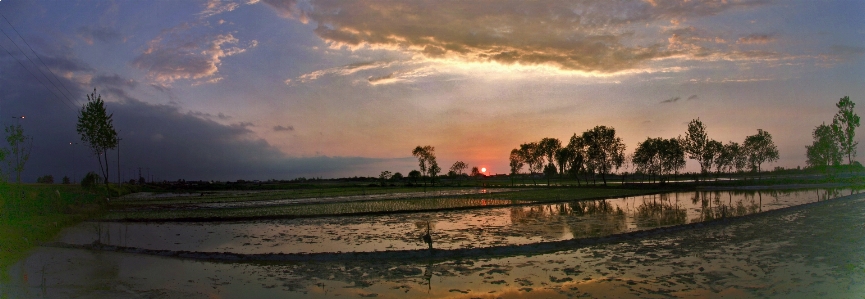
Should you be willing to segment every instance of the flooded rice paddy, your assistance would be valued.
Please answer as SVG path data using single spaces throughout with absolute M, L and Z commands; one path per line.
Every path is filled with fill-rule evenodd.
M 223 298 L 264 297 L 312 298 L 327 297 L 374 298 L 722 298 L 726 297 L 777 298 L 861 298 L 865 291 L 865 197 L 855 190 L 825 190 L 684 192 L 592 201 L 570 202 L 436 212 L 235 222 L 155 223 L 91 222 L 68 229 L 57 241 L 73 244 L 100 243 L 151 249 L 248 253 L 278 253 L 355 251 L 424 250 L 427 245 L 420 239 L 429 225 L 435 248 L 448 249 L 550 242 L 628 232 L 749 214 L 813 202 L 825 201 L 802 209 L 785 210 L 712 225 L 527 255 L 478 256 L 455 259 L 389 259 L 318 262 L 235 262 L 199 260 L 84 249 L 43 247 L 8 271 L 11 279 L 0 286 L 0 294 L 16 298 Z
M 429 247 L 422 239 L 429 229 L 434 248 L 446 250 L 532 244 L 603 236 L 745 215 L 814 202 L 842 194 L 851 195 L 853 190 L 834 189 L 826 190 L 752 191 L 713 191 L 681 192 L 636 196 L 602 200 L 592 200 L 446 211 L 289 219 L 222 222 L 88 222 L 67 230 L 59 237 L 58 242 L 73 244 L 100 244 L 156 250 L 235 253 L 242 254 L 350 252 L 364 252 L 425 249 Z M 473 203 L 480 206 L 482 201 L 496 202 L 495 197 Z M 459 202 L 465 201 L 460 199 L 437 199 Z M 374 206 L 379 202 L 366 202 Z

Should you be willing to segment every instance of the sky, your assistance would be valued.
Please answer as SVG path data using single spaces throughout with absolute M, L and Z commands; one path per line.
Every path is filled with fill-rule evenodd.
M 99 171 L 98 159 L 74 131 L 79 109 L 94 90 L 105 102 L 120 136 L 120 170 L 123 181 L 143 175 L 159 180 L 209 180 L 321 178 L 376 176 L 384 170 L 405 174 L 419 166 L 410 152 L 417 146 L 431 145 L 444 172 L 457 160 L 488 169 L 488 174 L 507 173 L 510 149 L 549 137 L 566 140 L 598 125 L 613 127 L 631 152 L 647 137 L 684 137 L 688 122 L 698 118 L 706 125 L 709 139 L 740 142 L 760 129 L 771 133 L 781 158 L 763 168 L 806 166 L 805 147 L 812 142 L 811 132 L 818 124 L 831 122 L 839 99 L 847 95 L 856 103 L 855 113 L 865 116 L 865 1 L 686 0 L 508 1 L 348 1 L 326 0 L 42 1 L 0 0 L 0 125 L 21 124 L 32 140 L 32 151 L 22 176 L 26 182 L 47 174 L 79 180 L 88 171 Z M 117 150 L 108 151 L 111 180 L 117 180 Z M 857 135 L 861 162 L 865 147 L 861 128 Z M 699 170 L 697 162 L 689 159 L 686 171 Z

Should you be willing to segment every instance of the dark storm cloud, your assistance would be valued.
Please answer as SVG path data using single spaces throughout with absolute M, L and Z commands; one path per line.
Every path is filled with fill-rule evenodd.
M 91 26 L 82 26 L 77 31 L 79 37 L 89 44 L 93 44 L 94 40 L 105 43 L 109 43 L 116 42 L 121 40 L 121 35 L 118 31 L 114 29 L 109 27 L 99 26 L 95 27 Z
M 296 3 L 265 1 L 278 11 L 294 16 L 303 15 L 319 24 L 314 33 L 333 44 L 353 47 L 367 45 L 415 52 L 435 58 L 448 56 L 470 61 L 493 61 L 505 64 L 543 64 L 556 66 L 562 69 L 607 73 L 634 69 L 651 60 L 691 53 L 682 49 L 668 49 L 666 37 L 659 37 L 653 41 L 635 42 L 633 25 L 650 22 L 669 22 L 673 19 L 712 15 L 739 7 L 761 4 L 766 1 L 585 1 L 580 2 L 562 1 L 386 1 L 364 2 L 313 0 L 308 11 L 299 14 Z

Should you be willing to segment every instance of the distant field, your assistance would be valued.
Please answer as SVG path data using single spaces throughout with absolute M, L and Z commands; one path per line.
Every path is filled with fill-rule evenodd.
M 201 208 L 193 203 L 260 201 L 285 198 L 280 196 L 297 196 L 297 198 L 313 198 L 310 193 L 273 191 L 254 193 L 243 193 L 232 196 L 228 194 L 221 194 L 212 199 L 204 196 L 196 202 L 195 197 L 183 196 L 161 199 L 138 199 L 130 197 L 112 203 L 112 211 L 105 216 L 105 220 L 193 220 L 197 219 L 206 220 L 262 218 L 297 217 L 424 211 L 514 205 L 545 202 L 607 198 L 652 193 L 652 190 L 600 188 L 540 188 L 491 193 L 435 196 L 436 191 L 430 191 L 428 197 L 400 198 L 379 200 L 375 199 L 355 201 L 317 203 L 313 200 L 300 203 L 271 206 L 257 206 L 252 202 L 248 207 L 236 208 Z M 401 188 L 375 190 L 383 192 L 389 191 L 394 196 L 400 196 Z M 342 192 L 320 193 L 323 194 L 357 194 L 357 190 L 342 190 Z M 418 188 L 411 188 L 411 194 L 417 194 Z

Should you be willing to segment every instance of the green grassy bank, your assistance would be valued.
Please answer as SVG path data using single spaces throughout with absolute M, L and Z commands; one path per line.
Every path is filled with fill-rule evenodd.
M 41 243 L 50 241 L 63 228 L 81 221 L 99 216 L 106 210 L 105 199 L 108 194 L 118 194 L 124 191 L 114 189 L 108 190 L 104 188 L 91 190 L 86 190 L 78 185 L 44 184 L 19 184 L 0 183 L 0 272 L 0 278 L 4 278 L 7 274 L 6 269 L 20 259 L 26 256 L 33 248 Z

